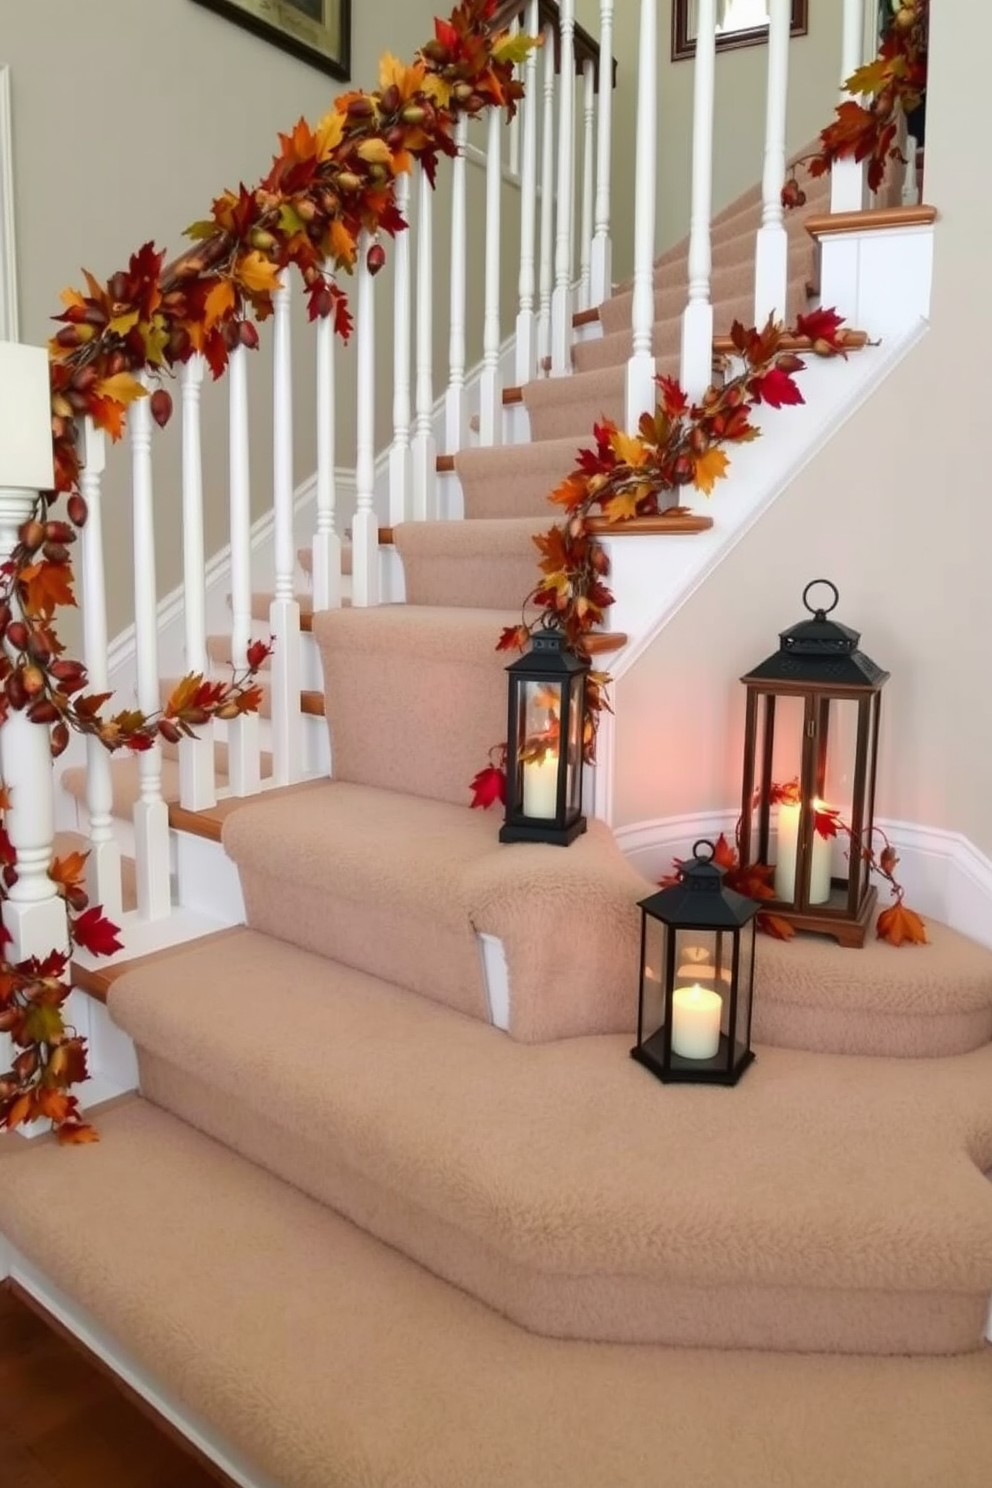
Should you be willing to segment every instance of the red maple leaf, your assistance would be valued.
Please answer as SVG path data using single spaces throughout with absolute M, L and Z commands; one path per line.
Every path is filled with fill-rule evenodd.
M 76 944 L 96 955 L 111 955 L 123 949 L 123 943 L 118 939 L 119 929 L 104 914 L 101 906 L 93 906 L 71 921 L 73 938 Z
M 255 640 L 247 647 L 246 659 L 248 667 L 254 671 L 259 669 L 272 653 L 273 646 L 272 642 L 274 638 L 269 637 L 271 641 Z
M 669 418 L 674 419 L 680 417 L 688 408 L 688 398 L 675 378 L 663 375 L 656 378 L 661 394 L 661 402 L 665 412 Z
M 476 774 L 471 784 L 473 796 L 470 807 L 486 809 L 495 804 L 505 804 L 506 796 L 506 775 L 503 770 L 494 766 L 488 766 Z
M 844 324 L 844 318 L 832 307 L 830 308 L 818 308 L 805 315 L 798 315 L 795 328 L 797 336 L 810 338 L 812 340 L 823 339 L 834 345 L 841 344 L 838 335 Z
M 799 405 L 805 402 L 802 393 L 792 377 L 785 371 L 773 366 L 763 375 L 752 379 L 748 386 L 748 392 L 755 402 L 764 403 L 773 408 L 780 408 L 787 405 Z

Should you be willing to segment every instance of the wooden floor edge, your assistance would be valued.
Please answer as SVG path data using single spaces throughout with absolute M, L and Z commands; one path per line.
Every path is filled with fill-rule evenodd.
M 939 215 L 935 207 L 925 204 L 866 209 L 861 211 L 829 213 L 811 215 L 804 224 L 806 232 L 814 238 L 830 235 L 932 225 Z
M 73 960 L 70 970 L 72 986 L 98 1002 L 106 1004 L 111 987 L 122 975 L 139 967 L 166 960 L 184 951 L 193 944 L 204 944 L 226 938 L 245 929 L 242 924 L 223 928 L 192 939 L 183 941 L 140 956 L 123 957 L 98 968 L 87 968 Z

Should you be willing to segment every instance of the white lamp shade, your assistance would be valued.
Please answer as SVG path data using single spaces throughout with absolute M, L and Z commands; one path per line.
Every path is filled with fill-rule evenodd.
M 44 348 L 0 341 L 0 487 L 31 490 L 50 489 L 54 482 L 48 354 Z

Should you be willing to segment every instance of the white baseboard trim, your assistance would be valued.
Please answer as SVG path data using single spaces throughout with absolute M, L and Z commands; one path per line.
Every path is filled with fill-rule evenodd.
M 887 833 L 899 858 L 898 877 L 906 892 L 907 902 L 925 918 L 943 923 L 982 944 L 992 947 L 992 861 L 962 834 L 908 822 L 879 818 L 879 826 Z M 644 821 L 615 829 L 617 841 L 628 858 L 653 883 L 671 870 L 673 857 L 688 857 L 696 840 L 714 840 L 722 831 L 732 840 L 738 815 L 737 808 L 728 807 L 721 810 Z M 884 908 L 885 888 L 880 885 L 880 897 Z

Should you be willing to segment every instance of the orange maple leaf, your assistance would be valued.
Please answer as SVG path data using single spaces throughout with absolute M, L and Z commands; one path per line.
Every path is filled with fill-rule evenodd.
M 927 945 L 928 941 L 925 924 L 920 916 L 900 901 L 881 912 L 878 917 L 876 928 L 878 938 L 882 939 L 897 947 L 907 944 L 916 945 Z
M 25 607 L 30 614 L 51 618 L 57 608 L 64 606 L 75 606 L 76 602 L 72 588 L 72 570 L 69 564 L 42 560 L 21 570 L 19 577 L 25 592 Z
M 49 867 L 48 876 L 55 882 L 67 888 L 76 886 L 82 881 L 89 852 L 72 851 L 61 858 L 55 858 Z
M 718 479 L 725 477 L 729 462 L 728 457 L 718 448 L 712 446 L 695 459 L 693 482 L 696 488 L 707 495 L 711 494 Z

